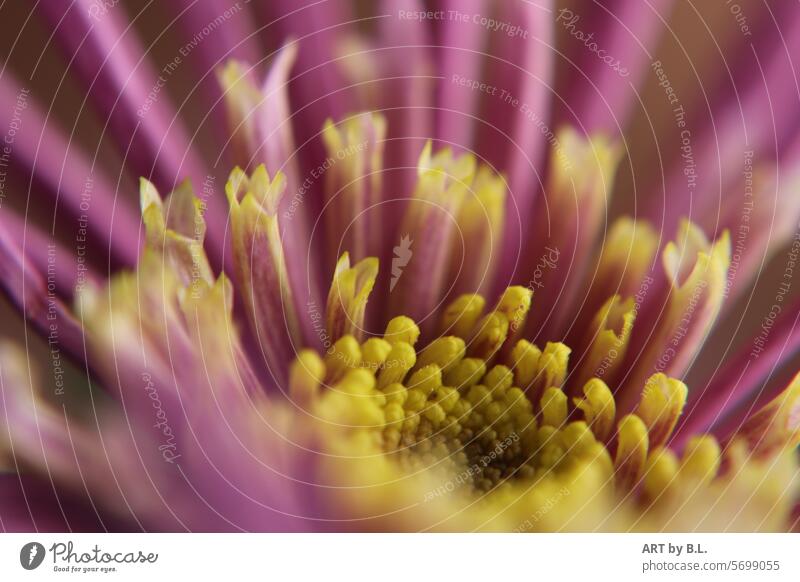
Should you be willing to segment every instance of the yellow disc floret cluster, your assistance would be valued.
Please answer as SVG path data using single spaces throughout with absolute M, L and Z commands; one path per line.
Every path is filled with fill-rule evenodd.
M 317 417 L 344 430 L 367 430 L 385 456 L 408 473 L 434 468 L 459 477 L 448 489 L 465 488 L 477 492 L 488 492 L 511 480 L 537 480 L 576 470 L 588 463 L 600 463 L 624 487 L 632 487 L 642 475 L 647 460 L 649 431 L 671 431 L 687 392 L 682 383 L 656 374 L 647 385 L 637 414 L 625 415 L 615 427 L 615 402 L 611 391 L 601 379 L 592 377 L 572 399 L 565 386 L 570 349 L 562 343 L 549 343 L 542 349 L 516 336 L 531 304 L 531 291 L 522 287 L 510 287 L 494 309 L 484 315 L 485 299 L 475 294 L 460 296 L 443 312 L 442 335 L 419 350 L 420 330 L 412 319 L 402 316 L 391 319 L 382 337 L 372 337 L 360 343 L 351 334 L 340 337 L 322 357 L 310 349 L 300 353 L 293 366 L 290 381 L 290 396 Z M 650 481 L 663 480 L 663 461 L 657 461 L 660 470 L 653 473 Z M 609 445 L 616 435 L 616 458 L 612 458 Z

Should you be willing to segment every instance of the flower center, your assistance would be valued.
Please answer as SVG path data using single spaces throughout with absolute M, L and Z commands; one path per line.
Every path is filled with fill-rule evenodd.
M 511 479 L 535 479 L 569 470 L 599 459 L 611 469 L 613 465 L 606 446 L 614 421 L 614 400 L 608 387 L 597 378 L 586 384 L 583 398 L 575 398 L 571 411 L 564 387 L 569 349 L 562 343 L 548 343 L 543 351 L 517 335 L 530 305 L 531 292 L 521 287 L 508 288 L 493 311 L 483 316 L 484 298 L 473 294 L 460 297 L 444 311 L 440 329 L 445 333 L 417 352 L 415 348 L 421 332 L 413 320 L 400 316 L 390 321 L 384 335 L 360 343 L 349 334 L 335 342 L 321 362 L 315 352 L 302 352 L 294 364 L 290 386 L 294 401 L 311 404 L 315 414 L 345 430 L 367 429 L 383 453 L 408 473 L 433 469 L 449 475 L 453 487 L 470 487 L 481 492 L 490 490 Z M 309 377 L 309 370 L 325 387 L 320 389 Z M 641 421 L 630 430 L 646 431 Z

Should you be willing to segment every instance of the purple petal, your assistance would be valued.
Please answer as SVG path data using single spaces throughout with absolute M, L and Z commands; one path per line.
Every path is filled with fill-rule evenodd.
M 147 53 L 141 46 L 130 23 L 126 23 L 123 6 L 115 6 L 100 16 L 96 16 L 96 4 L 91 0 L 77 0 L 72 3 L 60 2 L 39 3 L 43 14 L 48 19 L 70 62 L 88 89 L 88 94 L 105 119 L 132 172 L 136 175 L 152 178 L 165 190 L 172 190 L 182 178 L 189 177 L 197 185 L 207 180 L 208 172 L 193 143 L 178 119 L 178 113 L 171 104 L 164 88 L 169 79 L 168 73 L 155 71 L 147 59 Z M 226 214 L 222 198 L 216 196 L 209 199 L 209 248 L 218 261 Z
M 788 307 L 784 306 L 782 315 L 775 321 L 769 319 L 764 321 L 752 341 L 745 345 L 732 357 L 728 359 L 722 369 L 717 372 L 705 387 L 692 392 L 677 430 L 676 446 L 681 446 L 689 436 L 698 432 L 707 431 L 725 419 L 724 426 L 736 428 L 744 418 L 760 407 L 756 403 L 768 401 L 774 396 L 775 377 L 783 362 L 790 361 L 800 350 L 800 301 Z M 742 408 L 748 401 L 750 405 L 743 413 Z M 737 410 L 736 415 L 728 416 L 731 410 Z M 718 434 L 726 433 L 724 428 Z
M 438 54 L 440 74 L 442 78 L 439 82 L 437 120 L 437 138 L 445 145 L 460 147 L 468 150 L 473 147 L 473 134 L 478 123 L 472 117 L 478 114 L 477 108 L 480 96 L 479 91 L 467 90 L 452 81 L 455 76 L 468 79 L 477 79 L 480 75 L 484 59 L 483 49 L 488 29 L 457 19 L 446 19 L 441 25 L 442 29 Z M 488 0 L 441 0 L 440 10 L 450 11 L 457 10 L 472 14 L 487 14 Z
M 167 8 L 179 20 L 178 27 L 170 27 L 169 34 L 178 36 L 178 41 L 188 54 L 182 58 L 183 65 L 204 73 L 195 90 L 200 93 L 211 121 L 211 127 L 219 141 L 223 143 L 229 138 L 224 121 L 224 109 L 221 105 L 221 91 L 213 73 L 214 69 L 222 65 L 226 59 L 232 58 L 254 63 L 259 61 L 265 53 L 261 48 L 252 12 L 249 6 L 243 3 L 238 4 L 220 0 L 179 0 L 163 5 L 153 5 L 158 11 Z M 205 31 L 213 28 L 213 41 L 208 41 Z
M 487 72 L 479 81 L 494 89 L 494 93 L 484 97 L 475 149 L 478 156 L 497 171 L 508 175 L 509 193 L 507 204 L 503 261 L 498 270 L 497 288 L 505 287 L 519 264 L 524 235 L 531 227 L 531 219 L 534 202 L 542 187 L 543 159 L 547 144 L 539 122 L 549 117 L 554 66 L 553 51 L 553 0 L 534 2 L 495 3 L 496 14 L 491 15 L 499 22 L 519 27 L 520 34 L 513 36 L 502 30 L 490 32 L 485 65 Z M 473 89 L 461 88 L 465 92 Z
M 9 116 L 8 124 L 18 115 L 21 128 L 15 133 L 10 155 L 15 168 L 22 168 L 42 186 L 42 191 L 32 185 L 28 194 L 30 206 L 33 192 L 46 194 L 55 199 L 57 213 L 62 207 L 75 221 L 85 217 L 88 231 L 98 236 L 103 245 L 108 247 L 115 262 L 130 264 L 135 262 L 138 249 L 129 241 L 138 239 L 139 215 L 137 210 L 125 200 L 117 202 L 116 198 L 120 188 L 107 179 L 103 172 L 72 143 L 72 136 L 66 136 L 53 120 L 43 114 L 32 100 L 28 92 L 12 80 L 6 72 L 0 79 L 0 110 Z
M 737 186 L 748 152 L 752 153 L 754 166 L 781 159 L 795 139 L 800 118 L 797 112 L 800 108 L 797 76 L 793 59 L 800 49 L 800 13 L 789 4 L 782 4 L 783 9 L 766 17 L 762 30 L 753 33 L 753 41 L 743 42 L 741 50 L 730 61 L 737 63 L 731 78 L 721 82 L 713 94 L 704 98 L 713 100 L 706 115 L 688 119 L 687 143 L 662 143 L 660 148 L 671 156 L 665 191 L 660 185 L 644 184 L 645 192 L 650 186 L 657 192 L 667 191 L 668 199 L 661 195 L 650 196 L 645 211 L 668 230 L 683 216 L 691 216 L 697 222 L 719 228 L 719 219 L 729 201 L 728 192 Z M 772 18 L 779 18 L 780 25 Z
M 86 498 L 62 491 L 45 480 L 36 476 L 24 474 L 2 473 L 0 477 L 0 531 L 7 533 L 16 532 L 77 532 L 124 531 L 130 529 L 115 518 L 99 514 Z
M 586 3 L 572 10 L 564 8 L 555 12 L 556 30 L 564 36 L 564 52 L 573 64 L 565 62 L 561 66 L 571 67 L 565 102 L 562 102 L 556 115 L 557 125 L 569 120 L 576 123 L 588 133 L 603 131 L 615 136 L 625 129 L 631 108 L 637 101 L 636 88 L 640 87 L 650 64 L 656 58 L 653 52 L 666 27 L 664 23 L 669 17 L 674 0 L 658 0 L 654 2 L 641 2 L 637 0 L 613 0 L 602 4 Z M 593 35 L 588 45 L 574 36 L 579 32 Z M 601 56 L 612 61 L 606 64 Z M 591 49 L 596 45 L 597 51 Z
M 36 263 L 27 257 L 11 237 L 11 233 L 0 226 L 0 281 L 10 299 L 43 335 L 54 338 L 50 348 L 57 353 L 60 348 L 79 360 L 83 360 L 83 341 L 81 328 L 69 309 L 55 291 L 55 287 L 50 291 L 45 277 L 46 269 L 40 272 L 33 267 Z

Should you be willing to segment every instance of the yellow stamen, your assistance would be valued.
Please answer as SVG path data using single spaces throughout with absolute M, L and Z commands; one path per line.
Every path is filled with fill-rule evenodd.
M 644 490 L 648 498 L 652 500 L 656 500 L 667 492 L 670 487 L 676 482 L 679 466 L 678 460 L 676 456 L 671 450 L 664 448 L 658 448 L 652 452 L 648 458 L 645 469 L 644 480 Z
M 408 344 L 414 346 L 419 338 L 420 332 L 419 328 L 413 320 L 404 316 L 399 316 L 394 318 L 388 323 L 384 336 L 385 340 L 392 344 L 403 342 Z
M 437 339 L 430 343 L 420 354 L 416 366 L 419 368 L 432 364 L 436 364 L 446 373 L 459 364 L 464 357 L 466 350 L 464 340 L 460 338 L 451 336 L 446 336 Z
M 289 380 L 289 393 L 292 399 L 300 405 L 305 407 L 311 404 L 319 393 L 320 384 L 325 379 L 325 364 L 314 350 L 302 350 L 291 366 Z
M 541 401 L 542 423 L 547 426 L 559 427 L 565 422 L 567 415 L 567 397 L 561 389 L 556 387 L 550 387 L 544 391 Z
M 537 362 L 537 366 L 530 389 L 531 397 L 535 402 L 546 389 L 553 386 L 558 387 L 562 386 L 567 375 L 568 367 L 568 361 L 571 350 L 565 344 L 558 342 L 548 342 Z
M 617 448 L 615 461 L 616 479 L 617 483 L 622 490 L 631 490 L 639 480 L 642 474 L 648 454 L 648 437 L 647 428 L 641 418 L 631 414 L 622 418 L 618 425 Z
M 515 383 L 524 390 L 530 389 L 539 371 L 539 361 L 542 354 L 538 347 L 526 340 L 519 340 L 516 344 L 511 353 L 511 366 L 515 375 Z
M 476 357 L 488 360 L 500 349 L 508 336 L 509 328 L 509 322 L 506 316 L 498 312 L 494 312 L 489 314 L 478 324 L 477 329 L 470 343 L 468 352 L 472 357 Z
M 378 385 L 382 388 L 391 384 L 402 382 L 409 370 L 413 368 L 416 362 L 416 353 L 411 344 L 403 342 L 394 343 L 390 352 L 386 359 L 385 364 L 378 377 Z
M 337 263 L 327 302 L 327 330 L 330 337 L 335 340 L 347 333 L 359 338 L 364 335 L 364 319 L 367 302 L 376 280 L 378 273 L 378 260 L 374 258 L 368 258 L 361 261 L 351 268 L 349 255 L 346 251 Z
M 586 343 L 588 347 L 586 355 L 580 364 L 579 369 L 571 381 L 572 385 L 581 386 L 592 377 L 601 377 L 607 382 L 612 384 L 624 361 L 628 347 L 628 343 L 636 315 L 636 307 L 633 297 L 623 301 L 620 296 L 616 295 L 610 298 L 600 309 L 596 314 L 588 332 Z
M 350 335 L 346 335 L 335 342 L 329 352 L 325 357 L 325 365 L 328 373 L 327 378 L 327 383 L 334 383 L 344 376 L 346 372 L 357 368 L 361 365 L 362 359 L 361 348 L 356 339 Z
M 642 419 L 647 426 L 649 431 L 650 446 L 654 448 L 660 447 L 665 444 L 672 432 L 684 407 L 688 393 L 688 389 L 685 384 L 676 379 L 670 378 L 663 374 L 655 374 L 647 381 L 639 404 L 635 413 Z
M 601 379 L 593 378 L 586 383 L 583 388 L 584 399 L 575 398 L 573 400 L 577 408 L 584 412 L 584 417 L 594 432 L 598 440 L 605 442 L 610 438 L 614 427 L 616 408 L 614 397 L 607 385 Z
M 753 452 L 760 456 L 771 454 L 782 449 L 790 450 L 796 447 L 800 442 L 800 374 L 797 374 L 780 394 L 757 413 L 748 419 L 737 432 L 737 436 L 746 439 Z
M 721 450 L 719 444 L 712 435 L 701 435 L 691 439 L 686 446 L 680 468 L 680 478 L 694 481 L 707 483 L 715 477 L 719 471 Z
M 385 363 L 392 349 L 392 344 L 383 339 L 373 337 L 364 342 L 361 346 L 362 358 L 361 365 L 377 372 Z
M 475 294 L 467 294 L 459 297 L 454 301 L 445 309 L 441 326 L 443 333 L 453 335 L 465 339 L 470 337 L 479 319 L 483 313 L 485 305 L 485 300 L 481 295 Z
M 478 382 L 486 373 L 486 365 L 483 360 L 475 358 L 464 358 L 457 364 L 450 369 L 445 375 L 445 384 L 452 386 L 463 392 Z

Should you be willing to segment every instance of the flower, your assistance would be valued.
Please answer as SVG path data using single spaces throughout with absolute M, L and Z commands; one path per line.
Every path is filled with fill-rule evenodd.
M 670 2 L 558 9 L 550 3 L 438 3 L 433 11 L 412 0 L 386 0 L 369 16 L 338 0 L 302 6 L 175 2 L 176 20 L 190 32 L 160 71 L 143 62 L 144 51 L 124 24 L 123 6 L 90 0 L 39 7 L 126 158 L 119 183 L 138 173 L 141 228 L 98 161 L 88 159 L 8 75 L 1 76 L 3 110 L 11 115 L 6 154 L 78 224 L 69 244 L 3 208 L 0 265 L 5 291 L 48 342 L 43 359 L 6 341 L 0 348 L 0 448 L 12 469 L 0 480 L 3 529 L 278 530 L 578 530 L 786 530 L 796 526 L 800 377 L 783 378 L 798 347 L 797 310 L 789 296 L 799 243 L 793 132 L 783 46 L 753 41 L 769 57 L 763 81 L 720 105 L 708 128 L 691 107 L 674 62 L 654 51 Z M 649 194 L 645 214 L 610 219 L 609 195 L 638 169 L 636 124 L 621 134 L 619 126 L 634 118 L 636 89 L 650 76 L 668 110 L 658 141 L 675 147 L 662 200 Z M 778 290 L 756 336 L 716 367 L 705 365 L 715 331 L 768 258 L 784 260 Z M 209 163 L 170 107 L 166 91 L 183 67 L 208 71 L 188 97 L 206 103 L 217 163 Z M 273 23 L 283 42 L 271 52 L 259 50 L 259 22 Z M 715 201 L 707 170 L 714 161 L 727 194 Z M 232 160 L 222 196 L 215 195 L 220 159 Z M 82 395 L 66 359 L 76 361 L 91 388 Z M 774 101 L 788 108 L 771 110 L 774 131 L 764 127 L 764 103 Z M 558 33 L 568 58 L 562 63 L 548 50 Z M 800 14 L 786 7 L 786 20 L 796 29 Z M 662 174 L 651 170 L 643 183 L 656 186 Z M 105 281 L 97 266 L 115 271 Z

